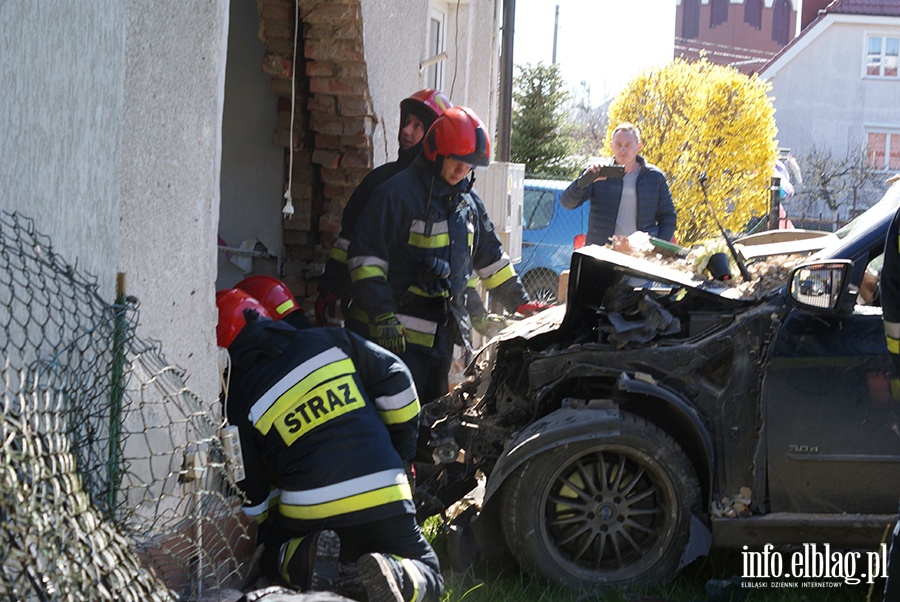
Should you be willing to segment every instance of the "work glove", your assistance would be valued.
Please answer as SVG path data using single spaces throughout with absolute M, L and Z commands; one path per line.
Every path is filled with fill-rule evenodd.
M 320 293 L 316 301 L 315 308 L 315 316 L 317 326 L 336 326 L 339 322 L 337 315 L 337 308 L 339 301 L 339 297 L 334 293 L 328 292 L 326 293 Z
M 451 270 L 449 262 L 436 257 L 426 257 L 421 260 L 418 267 L 418 275 L 420 288 L 430 295 L 436 296 L 450 289 L 450 276 Z
M 486 313 L 485 314 L 477 315 L 471 317 L 473 328 L 482 335 L 488 338 L 492 338 L 501 332 L 508 324 L 506 319 L 496 314 Z
M 404 352 L 406 348 L 406 334 L 405 329 L 394 313 L 386 313 L 376 317 L 374 323 L 370 324 L 370 334 L 375 342 L 386 349 L 396 354 L 400 354 Z
M 532 316 L 534 314 L 549 308 L 552 305 L 536 302 L 528 302 L 518 306 L 516 312 L 526 317 Z

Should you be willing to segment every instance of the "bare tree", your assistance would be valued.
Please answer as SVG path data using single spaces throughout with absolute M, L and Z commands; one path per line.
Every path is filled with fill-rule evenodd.
M 841 213 L 845 212 L 847 218 L 854 217 L 866 209 L 872 200 L 884 189 L 881 183 L 881 171 L 871 165 L 869 159 L 867 146 L 863 144 L 849 145 L 845 155 L 839 158 L 835 157 L 830 150 L 814 144 L 800 163 L 804 178 L 802 186 L 798 187 L 794 198 L 795 206 L 802 203 L 808 213 L 815 213 L 815 207 L 822 202 L 832 213 L 834 219 L 841 219 Z

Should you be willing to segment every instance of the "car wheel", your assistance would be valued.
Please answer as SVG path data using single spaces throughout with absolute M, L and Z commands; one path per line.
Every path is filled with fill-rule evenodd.
M 675 574 L 689 535 L 691 513 L 699 504 L 699 484 L 689 460 L 675 441 L 660 429 L 636 415 L 623 414 L 615 435 L 592 441 L 583 441 L 541 453 L 518 468 L 504 485 L 501 519 L 505 539 L 521 565 L 552 581 L 576 588 L 607 584 L 625 587 L 639 585 L 643 587 L 670 580 Z
M 547 271 L 536 271 L 528 274 L 523 278 L 523 284 L 529 296 L 532 301 L 547 304 L 556 304 L 558 297 L 559 277 L 554 273 Z

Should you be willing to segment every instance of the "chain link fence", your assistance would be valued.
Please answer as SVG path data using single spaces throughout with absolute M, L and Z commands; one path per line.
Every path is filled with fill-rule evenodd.
M 558 299 L 560 274 L 569 268 L 577 237 L 587 233 L 589 202 L 573 210 L 563 208 L 559 203 L 559 196 L 572 181 L 542 180 L 525 180 L 523 202 L 522 257 L 514 266 L 532 300 L 544 303 L 555 303 Z
M 48 239 L 36 232 L 32 222 L 18 215 L 0 212 L 0 348 L 3 370 L 0 395 L 0 600 L 195 600 L 244 583 L 256 537 L 251 525 L 242 521 L 241 499 L 229 476 L 218 434 L 219 418 L 203 411 L 200 399 L 185 387 L 182 371 L 166 363 L 158 344 L 137 338 L 137 301 L 121 296 L 113 306 L 98 297 L 96 283 L 55 254 Z

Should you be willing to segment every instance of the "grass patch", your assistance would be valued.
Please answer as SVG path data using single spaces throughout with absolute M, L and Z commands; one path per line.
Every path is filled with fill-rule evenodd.
M 737 583 L 723 589 L 724 582 L 738 578 L 742 567 L 740 554 L 736 551 L 720 550 L 696 561 L 686 568 L 670 583 L 645 591 L 598 588 L 586 591 L 578 591 L 545 582 L 515 566 L 502 569 L 469 570 L 461 573 L 450 570 L 445 536 L 440 518 L 432 517 L 423 524 L 423 531 L 441 559 L 445 583 L 445 592 L 441 602 L 727 602 L 878 602 L 882 601 L 883 580 L 876 581 L 873 587 L 868 584 L 848 585 L 844 584 L 836 588 L 781 588 L 769 583 L 769 587 L 756 589 L 743 588 Z M 708 592 L 707 585 L 712 580 L 718 581 L 711 584 L 714 591 Z

